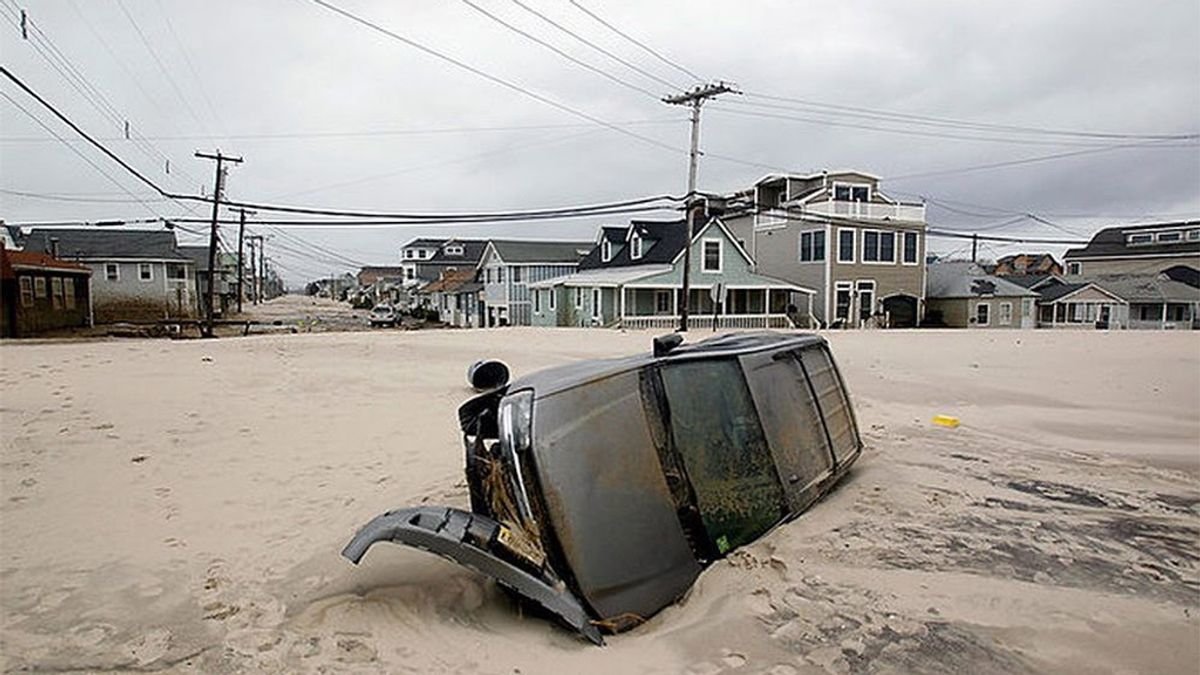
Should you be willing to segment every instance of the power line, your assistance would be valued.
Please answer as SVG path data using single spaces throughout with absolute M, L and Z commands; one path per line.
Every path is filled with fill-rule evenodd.
M 445 221 L 448 217 L 463 222 L 497 220 L 514 217 L 567 217 L 608 214 L 610 210 L 626 207 L 643 207 L 659 202 L 680 202 L 682 198 L 669 195 L 660 195 L 598 204 L 517 211 L 485 213 L 423 214 L 406 213 L 402 214 L 274 205 L 240 201 L 224 201 L 227 206 L 248 208 L 254 210 L 311 215 L 359 218 L 419 221 Z M 0 72 L 78 134 L 140 181 L 162 196 L 171 199 L 213 203 L 213 198 L 171 193 L 162 188 L 90 135 L 11 72 L 7 67 L 0 65 Z
M 648 144 L 678 153 L 683 151 L 671 145 L 637 133 L 557 101 L 475 67 L 377 24 L 334 5 L 326 0 L 311 0 L 316 4 L 359 24 L 410 46 L 422 52 L 467 71 L 494 83 L 570 114 L 587 120 Z
M 576 0 L 568 0 L 568 2 L 587 15 L 616 34 L 647 52 L 660 61 L 669 66 L 683 73 L 696 82 L 703 82 L 705 79 L 683 66 L 669 59 L 647 45 L 621 30 L 581 4 Z
M 516 5 L 578 41 L 624 66 L 648 78 L 673 90 L 677 90 L 683 88 L 640 67 L 628 61 L 608 50 L 581 36 L 577 33 L 555 21 L 543 13 L 525 3 L 520 0 L 510 0 Z
M 196 83 L 196 87 L 209 113 L 217 124 L 218 128 L 222 132 L 226 131 L 226 127 L 222 119 L 208 94 L 201 78 L 193 63 L 183 42 L 179 37 L 175 30 L 169 14 L 164 7 L 161 0 L 157 0 L 157 5 L 172 38 L 176 44 L 186 66 Z
M 677 209 L 673 207 L 657 205 L 640 207 L 618 208 L 601 211 L 554 213 L 539 215 L 516 213 L 504 216 L 497 215 L 485 216 L 470 213 L 467 217 L 442 216 L 419 219 L 386 217 L 365 219 L 305 219 L 261 218 L 256 221 L 260 224 L 284 227 L 354 228 L 428 227 L 472 224 L 479 225 L 565 220 L 569 219 L 650 213 Z M 209 222 L 201 218 L 185 218 L 165 219 L 171 222 L 196 223 Z M 220 224 L 236 224 L 236 219 L 219 219 Z M 237 204 L 232 202 L 222 202 L 231 205 Z
M 6 189 L 0 189 L 0 193 L 26 198 L 53 201 L 84 203 L 146 203 L 165 200 L 160 197 L 141 199 L 135 197 L 131 199 L 113 198 L 92 198 L 58 194 L 49 194 Z
M 1051 135 L 1113 140 L 1185 140 L 1199 138 L 1200 134 L 1193 133 L 1181 134 L 1158 134 L 1118 133 L 999 124 L 932 116 L 903 113 L 870 108 L 820 102 L 804 99 L 769 95 L 752 92 L 747 92 L 747 97 L 801 104 L 797 109 L 825 109 L 837 111 L 841 114 L 870 119 L 891 120 L 904 120 L 912 123 L 957 128 L 968 128 L 1042 135 Z M 762 106 L 788 109 L 788 106 L 769 106 L 769 104 L 757 104 Z
M 1184 146 L 1172 145 L 1160 145 L 1156 142 L 1122 144 L 1029 157 L 1018 159 L 961 167 L 953 169 L 938 170 L 887 177 L 889 181 L 896 181 L 956 174 L 1037 163 L 1059 159 L 1131 148 L 1166 149 Z
M 496 15 L 488 11 L 471 0 L 460 0 L 465 4 L 481 14 L 504 27 L 553 52 L 568 61 L 589 71 L 597 74 L 615 83 L 653 98 L 658 98 L 657 94 L 574 57 L 568 53 L 548 42 L 508 22 Z
M 164 76 L 171 88 L 182 103 L 189 114 L 202 130 L 205 126 L 183 94 L 175 80 L 163 63 L 150 43 L 147 37 L 133 16 L 128 10 L 122 0 L 116 0 L 118 7 L 128 20 L 159 70 Z

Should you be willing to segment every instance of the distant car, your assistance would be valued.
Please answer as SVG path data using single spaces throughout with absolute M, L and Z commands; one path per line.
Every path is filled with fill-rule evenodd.
M 683 596 L 705 566 L 793 518 L 831 489 L 861 453 L 862 444 L 849 397 L 824 338 L 805 334 L 751 333 L 724 335 L 681 347 L 679 335 L 656 339 L 654 353 L 618 359 L 586 361 L 541 371 L 515 381 L 493 380 L 495 388 L 467 401 L 458 411 L 466 445 L 466 473 L 472 511 L 430 506 L 399 509 L 374 518 L 348 544 L 342 554 L 356 564 L 375 542 L 389 541 L 427 550 L 494 577 L 502 585 L 537 604 L 596 644 L 603 644 L 601 629 L 614 632 L 634 626 Z M 471 379 L 486 371 L 475 364 Z
M 371 311 L 368 318 L 369 322 L 372 327 L 385 326 L 393 327 L 398 323 L 399 315 L 391 305 L 377 305 Z

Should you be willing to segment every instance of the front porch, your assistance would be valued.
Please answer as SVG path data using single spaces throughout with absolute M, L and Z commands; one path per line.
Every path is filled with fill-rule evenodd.
M 689 326 L 698 328 L 751 329 L 811 327 L 816 324 L 812 321 L 812 293 L 790 288 L 772 287 L 741 287 L 725 288 L 720 302 L 714 302 L 712 287 L 701 286 L 690 288 Z M 627 286 L 621 289 L 619 299 L 618 325 L 627 328 L 673 329 L 679 325 L 682 289 L 675 287 Z

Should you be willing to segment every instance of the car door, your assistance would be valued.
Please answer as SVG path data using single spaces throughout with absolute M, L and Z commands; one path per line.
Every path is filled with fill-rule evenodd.
M 741 357 L 744 373 L 785 491 L 790 514 L 797 514 L 819 497 L 820 484 L 832 475 L 833 457 L 812 389 L 801 365 L 799 350 L 790 349 L 782 351 L 752 353 Z
M 776 468 L 740 364 L 736 357 L 698 359 L 668 363 L 662 367 L 661 374 L 669 415 L 671 436 L 677 452 L 682 459 L 711 548 L 719 555 L 753 541 L 785 517 L 785 499 Z

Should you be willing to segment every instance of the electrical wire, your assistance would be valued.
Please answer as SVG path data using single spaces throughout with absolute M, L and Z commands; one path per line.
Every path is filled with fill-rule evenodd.
M 576 8 L 613 32 L 628 41 L 637 46 L 665 64 L 685 74 L 697 83 L 704 82 L 704 79 L 689 69 L 667 58 L 657 51 L 618 28 L 575 0 L 567 0 Z
M 566 60 L 576 65 L 601 76 L 617 84 L 657 100 L 659 95 L 581 60 L 548 42 L 510 23 L 493 13 L 485 9 L 471 0 L 461 0 L 461 2 L 494 22 L 523 37 L 551 51 Z
M 116 0 L 117 6 L 128 20 L 148 53 L 170 86 L 198 127 L 203 130 L 205 126 L 201 121 L 194 109 L 184 96 L 175 79 L 163 63 L 144 32 L 133 16 L 128 10 L 122 0 Z

